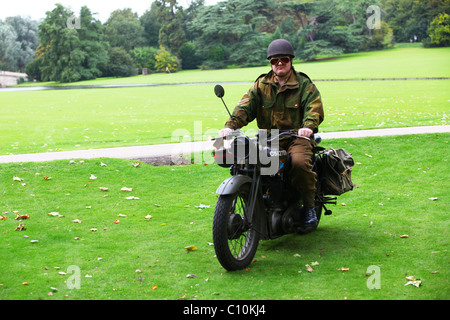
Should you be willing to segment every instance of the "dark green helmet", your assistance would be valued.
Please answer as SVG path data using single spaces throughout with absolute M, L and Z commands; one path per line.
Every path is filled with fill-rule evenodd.
M 267 59 L 274 56 L 279 55 L 285 55 L 293 57 L 295 57 L 294 50 L 294 49 L 290 42 L 286 40 L 282 39 L 278 39 L 273 41 L 272 41 L 268 47 L 267 52 Z

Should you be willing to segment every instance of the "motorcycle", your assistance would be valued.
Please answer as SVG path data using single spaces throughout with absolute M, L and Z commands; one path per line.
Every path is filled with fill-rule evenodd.
M 219 196 L 215 209 L 213 221 L 213 241 L 217 259 L 226 270 L 233 271 L 247 268 L 253 260 L 260 240 L 274 239 L 290 233 L 304 234 L 316 230 L 318 224 L 311 228 L 306 228 L 303 224 L 303 213 L 301 195 L 289 182 L 290 158 L 286 151 L 279 148 L 279 139 L 293 139 L 304 138 L 291 131 L 267 132 L 259 129 L 255 139 L 251 139 L 238 130 L 234 130 L 228 137 L 215 138 L 213 156 L 217 164 L 222 167 L 229 168 L 231 176 L 221 183 L 216 192 Z M 317 175 L 317 191 L 315 197 L 315 209 L 318 223 L 319 222 L 322 214 L 329 215 L 333 212 L 326 208 L 326 204 L 336 204 L 337 197 L 325 196 L 321 189 L 320 183 L 322 174 L 321 164 L 324 148 L 315 146 L 312 160 L 313 170 Z M 214 90 L 217 97 L 221 98 L 230 116 L 231 115 L 223 100 L 224 90 L 222 86 L 217 85 Z M 316 144 L 320 143 L 320 137 L 314 136 Z

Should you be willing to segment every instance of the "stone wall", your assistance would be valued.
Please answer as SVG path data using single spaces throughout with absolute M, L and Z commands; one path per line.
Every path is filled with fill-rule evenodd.
M 19 78 L 24 78 L 22 79 L 27 80 L 28 76 L 24 73 L 20 73 L 4 71 L 0 71 L 0 88 L 5 88 L 3 87 L 17 85 L 18 83 Z

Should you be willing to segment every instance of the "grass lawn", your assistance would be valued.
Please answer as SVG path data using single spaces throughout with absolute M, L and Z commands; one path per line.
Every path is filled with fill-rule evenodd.
M 432 48 L 408 47 L 400 47 L 389 50 L 375 51 L 341 55 L 335 59 L 304 63 L 296 61 L 294 65 L 297 71 L 302 71 L 314 79 L 356 79 L 379 78 L 405 78 L 428 77 L 449 77 L 450 63 L 450 48 Z M 117 84 L 142 84 L 153 83 L 157 84 L 178 83 L 253 81 L 262 73 L 267 73 L 270 68 L 268 63 L 267 66 L 250 68 L 211 70 L 186 70 L 172 74 L 158 73 L 147 76 L 140 76 L 124 78 L 103 78 L 69 84 L 60 84 L 55 82 L 35 83 L 27 83 L 20 86 L 41 85 L 94 85 Z
M 215 259 L 211 231 L 212 218 L 216 199 L 215 189 L 228 175 L 228 170 L 214 165 L 197 165 L 174 167 L 155 167 L 144 164 L 134 167 L 133 161 L 106 159 L 90 160 L 83 163 L 65 161 L 0 165 L 0 212 L 8 220 L 0 220 L 0 259 L 2 266 L 0 277 L 0 299 L 165 299 L 200 300 L 335 299 L 449 300 L 448 245 L 448 206 L 449 201 L 448 134 L 366 138 L 323 141 L 325 147 L 343 147 L 353 153 L 356 163 L 352 176 L 357 188 L 339 198 L 331 216 L 324 216 L 317 232 L 302 236 L 292 235 L 260 243 L 254 262 L 248 270 L 227 273 Z M 379 267 L 381 288 L 369 290 L 367 286 L 372 266 Z M 421 287 L 405 286 L 410 276 L 422 281 Z M 184 246 L 195 245 L 196 250 L 186 254 Z M 15 220 L 16 214 L 29 215 L 29 219 Z M 14 231 L 21 222 L 27 230 Z M 305 264 L 311 265 L 315 272 L 307 272 Z M 50 216 L 49 212 L 58 212 L 64 217 Z M 132 192 L 120 191 L 122 187 L 132 188 Z M 199 209 L 200 203 L 211 207 Z M 79 289 L 73 288 L 79 279 Z M 348 267 L 348 271 L 336 270 Z M 186 277 L 190 273 L 197 277 Z
M 193 139 L 195 134 L 204 134 L 214 136 L 222 127 L 228 116 L 220 100 L 215 97 L 212 84 L 195 86 L 173 86 L 134 88 L 59 90 L 23 92 L 0 92 L 0 155 L 139 145 L 179 142 L 177 131 L 187 132 Z M 420 80 L 416 81 L 369 81 L 317 82 L 324 101 L 325 120 L 319 129 L 324 132 L 365 129 L 447 124 L 450 96 L 450 80 Z M 251 84 L 227 84 L 225 100 L 231 110 Z M 198 130 L 194 131 L 196 121 L 201 121 Z M 249 128 L 256 128 L 253 123 Z

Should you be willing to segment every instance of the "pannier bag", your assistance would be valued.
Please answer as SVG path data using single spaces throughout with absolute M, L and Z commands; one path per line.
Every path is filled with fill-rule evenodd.
M 343 149 L 335 149 L 331 148 L 323 151 L 322 164 L 322 174 L 321 187 L 324 194 L 331 195 L 340 195 L 353 189 L 354 185 L 351 180 L 351 172 L 354 165 L 354 161 L 352 154 Z

